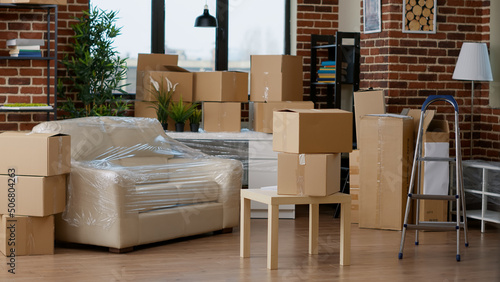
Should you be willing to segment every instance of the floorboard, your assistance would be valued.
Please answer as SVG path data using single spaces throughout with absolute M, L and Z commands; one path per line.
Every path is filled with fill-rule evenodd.
M 7 257 L 0 266 L 0 281 L 170 281 L 358 281 L 500 281 L 500 228 L 496 225 L 487 225 L 486 233 L 481 233 L 479 223 L 470 219 L 469 241 L 471 245 L 466 249 L 462 243 L 461 262 L 455 261 L 456 243 L 456 232 L 420 232 L 420 246 L 414 246 L 414 232 L 408 232 L 403 259 L 399 261 L 398 255 L 401 232 L 357 228 L 357 224 L 352 224 L 351 266 L 339 266 L 339 219 L 333 218 L 333 211 L 327 207 L 321 209 L 320 222 L 319 255 L 308 255 L 308 224 L 307 209 L 298 208 L 296 220 L 280 220 L 279 247 L 279 269 L 270 271 L 266 267 L 266 235 L 267 221 L 263 219 L 251 219 L 251 258 L 239 258 L 239 231 L 236 227 L 234 232 L 214 235 L 208 234 L 137 247 L 130 253 L 119 254 L 109 253 L 107 248 L 70 244 L 56 244 L 55 255 L 33 256 L 21 256 L 16 258 L 16 274 L 8 274 Z

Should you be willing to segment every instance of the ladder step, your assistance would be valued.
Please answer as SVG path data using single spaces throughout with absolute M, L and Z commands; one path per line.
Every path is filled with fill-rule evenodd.
M 436 200 L 443 200 L 452 201 L 458 199 L 458 195 L 436 195 L 418 194 L 409 194 L 408 196 L 413 199 L 417 199 Z
M 451 162 L 455 162 L 456 160 L 455 158 L 437 157 L 418 157 L 417 160 L 420 161 L 432 161 Z
M 407 224 L 406 227 L 409 230 L 420 230 L 439 231 L 452 231 L 457 230 L 457 227 L 456 222 L 422 222 L 418 224 Z

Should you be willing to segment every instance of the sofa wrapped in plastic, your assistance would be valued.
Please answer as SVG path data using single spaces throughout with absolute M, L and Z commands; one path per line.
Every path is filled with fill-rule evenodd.
M 56 132 L 71 135 L 72 161 L 72 170 L 69 178 L 66 210 L 56 221 L 56 239 L 62 241 L 103 246 L 115 249 L 123 249 L 139 245 L 230 228 L 237 226 L 239 222 L 239 197 L 242 175 L 242 165 L 239 161 L 212 157 L 190 148 L 168 137 L 156 119 L 125 117 L 88 117 L 40 123 L 32 131 L 38 133 Z

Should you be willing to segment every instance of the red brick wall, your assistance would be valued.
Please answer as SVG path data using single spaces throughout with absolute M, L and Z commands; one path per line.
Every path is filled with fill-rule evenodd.
M 471 41 L 489 43 L 489 1 L 437 0 L 437 34 L 418 34 L 402 33 L 401 26 L 403 5 L 401 0 L 382 0 L 382 16 L 383 28 L 381 33 L 361 34 L 361 88 L 371 87 L 385 90 L 388 113 L 399 113 L 404 107 L 419 108 L 428 95 L 453 95 L 459 104 L 463 156 L 467 159 L 470 155 L 470 128 L 471 83 L 451 79 L 462 42 Z M 473 156 L 493 160 L 499 160 L 500 145 L 498 133 L 498 115 L 500 111 L 488 108 L 489 84 L 475 82 L 474 114 Z M 453 126 L 454 116 L 449 106 L 436 106 L 441 118 L 445 118 L 450 121 L 450 126 Z
M 9 103 L 46 103 L 46 61 L 28 60 L 0 60 L 0 104 Z M 46 10 L 10 9 L 2 7 L 0 13 L 0 56 L 9 56 L 5 40 L 13 38 L 29 38 L 42 39 L 46 38 Z M 88 0 L 67 0 L 68 4 L 58 6 L 58 58 L 61 59 L 70 49 L 68 43 L 72 35 L 72 31 L 70 25 L 74 18 L 82 15 L 81 11 L 88 8 Z M 41 121 L 45 121 L 48 116 L 44 113 L 10 113 L 0 112 L 0 131 L 7 130 L 29 130 Z M 54 38 L 54 26 L 51 26 L 51 38 Z M 59 75 L 64 75 L 64 71 L 60 70 Z M 51 94 L 55 89 L 51 88 Z M 46 47 L 41 48 L 46 51 Z
M 311 38 L 311 34 L 330 35 L 334 35 L 338 29 L 338 0 L 297 0 L 297 55 L 303 56 L 304 70 L 304 100 L 310 100 L 309 94 L 310 92 L 310 65 L 311 61 L 310 56 Z M 318 94 L 319 107 L 326 105 L 326 88 L 318 87 Z M 328 57 L 326 51 L 318 51 L 318 63 Z

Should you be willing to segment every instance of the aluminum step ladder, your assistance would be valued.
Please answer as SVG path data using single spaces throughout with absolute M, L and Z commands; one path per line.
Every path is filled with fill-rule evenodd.
M 418 235 L 419 230 L 440 231 L 457 231 L 457 249 L 456 260 L 460 262 L 460 231 L 464 230 L 465 246 L 468 247 L 467 230 L 467 222 L 463 184 L 462 165 L 462 161 L 459 125 L 459 114 L 458 105 L 452 95 L 432 95 L 427 98 L 422 106 L 413 163 L 410 181 L 402 234 L 398 257 L 402 260 L 406 231 L 409 230 L 416 230 L 415 239 L 415 245 L 419 246 Z M 425 113 L 429 105 L 438 101 L 444 101 L 450 104 L 454 107 L 455 124 L 454 128 L 455 138 L 455 158 L 424 157 L 422 148 L 423 128 Z M 442 162 L 455 162 L 456 187 L 454 195 L 433 195 L 423 194 L 423 184 L 421 178 L 422 164 L 427 161 Z M 420 200 L 439 200 L 455 202 L 456 210 L 456 221 L 439 222 L 431 221 L 419 221 L 419 216 Z M 408 220 L 412 204 L 412 200 L 416 200 L 416 209 L 415 224 L 408 224 Z

